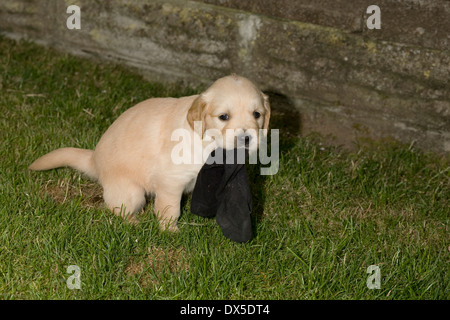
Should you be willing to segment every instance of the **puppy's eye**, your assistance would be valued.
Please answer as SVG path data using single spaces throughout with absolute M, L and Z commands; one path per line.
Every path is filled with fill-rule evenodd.
M 229 119 L 229 115 L 227 114 L 223 114 L 219 116 L 219 119 L 223 121 L 227 121 Z
M 255 119 L 256 119 L 260 118 L 261 114 L 259 112 L 255 111 L 253 114 Z

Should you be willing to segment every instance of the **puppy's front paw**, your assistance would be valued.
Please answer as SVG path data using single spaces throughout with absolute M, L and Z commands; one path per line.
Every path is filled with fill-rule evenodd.
M 140 223 L 140 222 L 136 215 L 134 214 L 130 214 L 126 216 L 125 219 L 126 222 L 132 225 L 136 225 Z
M 161 231 L 165 231 L 174 232 L 174 233 L 179 232 L 179 229 L 177 225 L 176 221 L 159 220 L 159 226 Z

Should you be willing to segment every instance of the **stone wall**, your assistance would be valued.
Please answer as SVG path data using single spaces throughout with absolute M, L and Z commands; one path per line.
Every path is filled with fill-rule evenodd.
M 0 5 L 0 33 L 10 37 L 25 38 L 75 54 L 119 62 L 136 68 L 149 79 L 168 82 L 184 81 L 192 85 L 208 84 L 217 78 L 234 72 L 248 77 L 275 97 L 273 104 L 275 108 L 287 107 L 294 108 L 300 113 L 302 132 L 317 131 L 336 136 L 338 142 L 347 143 L 360 134 L 376 138 L 390 136 L 407 143 L 413 142 L 425 149 L 448 153 L 450 149 L 450 2 L 445 0 L 426 1 L 420 0 L 378 0 L 377 4 L 381 10 L 381 30 L 369 30 L 366 26 L 366 9 L 373 1 L 358 0 L 354 1 L 332 0 L 309 1 L 303 0 L 266 0 L 254 1 L 220 0 L 187 1 L 177 0 L 113 0 L 109 1 L 79 0 L 1 0 Z M 81 30 L 69 30 L 66 26 L 67 15 L 66 8 L 73 3 L 81 8 Z

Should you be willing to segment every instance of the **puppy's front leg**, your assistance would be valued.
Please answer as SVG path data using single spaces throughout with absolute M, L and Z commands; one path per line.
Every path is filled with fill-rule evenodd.
M 182 189 L 180 192 L 164 188 L 157 191 L 155 199 L 155 206 L 154 210 L 155 214 L 159 220 L 160 228 L 162 230 L 168 230 L 174 232 L 179 230 L 177 226 L 177 220 L 180 215 L 180 202 L 182 195 Z

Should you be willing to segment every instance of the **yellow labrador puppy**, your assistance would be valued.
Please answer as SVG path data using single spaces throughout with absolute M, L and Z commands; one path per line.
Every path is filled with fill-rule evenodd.
M 234 148 L 238 139 L 245 141 L 244 145 L 251 150 L 256 149 L 259 138 L 259 129 L 267 129 L 270 116 L 270 107 L 267 96 L 257 89 L 255 85 L 247 79 L 234 74 L 217 80 L 203 94 L 179 98 L 154 98 L 142 102 L 124 112 L 108 129 L 101 138 L 94 151 L 74 148 L 63 148 L 55 150 L 41 157 L 31 164 L 30 170 L 45 170 L 66 166 L 74 168 L 99 181 L 104 191 L 103 197 L 108 208 L 116 214 L 131 219 L 143 208 L 146 202 L 146 196 L 151 194 L 155 196 L 155 214 L 159 217 L 161 229 L 177 230 L 176 222 L 180 214 L 180 202 L 183 192 L 192 192 L 198 173 L 206 160 L 203 156 L 200 161 L 174 161 L 174 150 L 179 142 L 173 138 L 173 133 L 182 130 L 186 135 L 189 151 L 200 152 L 214 143 L 213 147 Z M 211 128 L 215 134 L 208 136 Z M 231 129 L 234 135 L 228 135 Z M 201 141 L 196 146 L 195 141 Z

